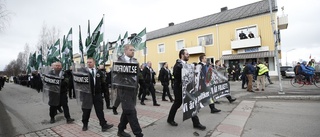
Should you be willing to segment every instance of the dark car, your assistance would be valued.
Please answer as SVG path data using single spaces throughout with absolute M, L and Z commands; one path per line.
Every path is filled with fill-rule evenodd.
M 280 70 L 282 76 L 286 76 L 286 75 L 285 71 L 289 68 L 294 68 L 291 66 L 282 66 L 281 65 Z

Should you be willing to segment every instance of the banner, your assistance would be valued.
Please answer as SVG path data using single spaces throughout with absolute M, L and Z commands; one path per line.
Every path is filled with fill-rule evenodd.
M 183 95 L 182 93 L 183 105 L 183 121 L 197 115 L 200 109 L 212 103 L 216 99 L 223 97 L 230 94 L 230 86 L 228 81 L 226 77 L 221 74 L 215 69 L 211 66 L 198 64 L 199 65 L 194 66 L 194 64 L 183 64 L 182 73 L 182 89 Z
M 139 68 L 139 64 L 137 63 L 132 63 L 118 62 L 114 62 L 112 69 L 112 84 L 115 86 L 121 86 L 133 88 L 136 88 L 138 83 L 137 79 L 137 75 Z
M 89 78 L 89 74 L 86 68 L 82 66 L 83 67 L 78 68 L 74 67 L 72 72 L 73 76 L 74 89 L 77 97 L 77 101 L 79 105 L 79 102 L 82 102 L 81 107 L 87 109 L 91 109 L 93 104 L 92 95 L 90 86 L 90 82 L 92 82 Z M 77 64 L 73 66 L 78 66 L 78 64 Z
M 61 80 L 62 78 L 49 73 L 50 74 L 45 74 L 41 75 L 43 76 L 43 102 L 49 102 L 47 103 L 51 106 L 58 106 L 60 103 L 60 90 Z

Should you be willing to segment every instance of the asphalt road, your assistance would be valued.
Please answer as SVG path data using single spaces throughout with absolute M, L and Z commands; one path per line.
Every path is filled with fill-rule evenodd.
M 230 82 L 232 92 L 232 96 L 239 99 L 231 104 L 224 98 L 220 99 L 221 104 L 216 104 L 217 108 L 223 110 L 217 114 L 211 114 L 208 107 L 202 108 L 199 117 L 202 124 L 208 126 L 206 131 L 193 130 L 191 120 L 182 121 L 182 112 L 178 111 L 175 121 L 179 123 L 179 127 L 171 127 L 166 122 L 166 117 L 162 118 L 150 125 L 142 129 L 146 137 L 162 137 L 181 136 L 185 137 L 202 136 L 208 137 L 214 135 L 212 134 L 226 117 L 243 101 L 255 101 L 254 107 L 240 135 L 246 137 L 299 137 L 303 136 L 310 137 L 320 137 L 320 104 L 320 89 L 312 85 L 299 88 L 292 87 L 289 82 L 289 79 L 284 79 L 283 84 L 283 88 L 286 94 L 282 96 L 278 94 L 279 85 L 277 83 L 270 85 L 266 88 L 266 92 L 249 93 L 240 87 L 241 82 Z M 42 94 L 32 89 L 23 86 L 7 83 L 0 93 L 0 137 L 9 137 L 21 134 L 24 134 L 45 129 L 66 123 L 62 113 L 56 116 L 56 123 L 49 125 L 49 108 L 48 104 L 42 101 Z M 69 103 L 71 117 L 78 120 L 81 119 L 81 110 L 75 99 L 71 99 Z M 157 84 L 155 88 L 162 91 L 162 87 Z M 158 101 L 161 97 L 161 94 L 157 93 Z M 300 98 L 296 96 L 302 96 L 305 98 Z

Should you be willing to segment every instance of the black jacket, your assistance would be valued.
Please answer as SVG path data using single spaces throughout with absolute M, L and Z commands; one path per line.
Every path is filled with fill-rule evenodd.
M 162 85 L 169 85 L 170 80 L 172 80 L 172 76 L 169 69 L 169 71 L 168 71 L 164 68 L 162 67 L 159 74 L 159 80 L 160 80 Z
M 144 82 L 145 80 L 146 84 L 153 84 L 151 83 L 155 84 L 154 73 L 152 75 L 151 72 L 148 67 L 145 67 L 143 70 L 142 75 L 143 73 Z
M 174 84 L 174 92 L 182 93 L 182 81 L 181 77 L 182 73 L 181 75 L 182 69 L 182 63 L 180 59 L 178 59 L 175 64 L 173 68 Z

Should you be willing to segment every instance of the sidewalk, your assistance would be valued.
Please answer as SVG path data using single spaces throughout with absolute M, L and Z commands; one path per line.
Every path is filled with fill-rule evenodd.
M 241 89 L 241 82 L 230 82 L 231 92 L 232 96 L 237 98 L 237 101 L 231 104 L 224 98 L 220 99 L 221 104 L 216 104 L 217 108 L 223 110 L 219 113 L 211 115 L 209 107 L 202 108 L 199 114 L 200 122 L 208 128 L 204 131 L 193 129 L 191 120 L 182 121 L 182 113 L 181 109 L 177 112 L 175 121 L 180 125 L 176 127 L 173 127 L 167 124 L 166 121 L 172 103 L 167 101 L 161 101 L 161 94 L 158 94 L 162 91 L 162 87 L 158 82 L 155 86 L 157 93 L 157 102 L 162 105 L 158 107 L 152 105 L 151 96 L 148 96 L 149 100 L 146 100 L 146 105 L 144 106 L 137 103 L 136 109 L 140 125 L 142 128 L 143 134 L 147 137 L 153 136 L 158 137 L 183 136 L 185 137 L 198 136 L 203 136 L 207 137 L 214 136 L 222 136 L 239 137 L 243 131 L 245 124 L 252 112 L 255 103 L 254 99 L 293 99 L 316 100 L 320 100 L 320 89 L 312 85 L 307 86 L 300 88 L 295 88 L 290 85 L 289 81 L 286 80 L 282 82 L 283 86 L 284 95 L 278 94 L 279 88 L 279 84 L 275 80 L 274 84 L 267 86 L 265 91 L 263 91 L 252 93 L 248 92 L 244 89 Z M 121 108 L 118 108 L 119 115 L 113 115 L 111 110 L 105 110 L 105 117 L 108 122 L 114 124 L 114 127 L 110 129 L 106 132 L 102 132 L 97 118 L 93 110 L 90 119 L 88 131 L 83 132 L 81 119 L 77 119 L 73 124 L 62 124 L 38 131 L 34 131 L 24 135 L 20 135 L 19 137 L 37 137 L 50 136 L 57 137 L 61 136 L 66 137 L 102 137 L 100 136 L 109 137 L 113 137 L 117 136 L 117 127 L 121 114 Z M 127 130 L 133 137 L 129 124 L 127 126 Z M 173 95 L 172 90 L 171 93 Z

